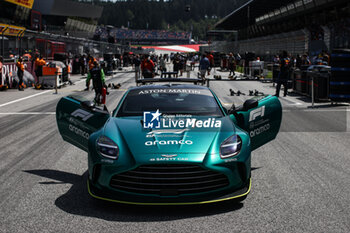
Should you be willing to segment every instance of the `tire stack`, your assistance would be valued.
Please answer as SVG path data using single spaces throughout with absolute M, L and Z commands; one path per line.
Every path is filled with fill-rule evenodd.
M 331 58 L 331 69 L 330 88 L 329 97 L 332 102 L 350 102 L 350 49 L 334 49 Z

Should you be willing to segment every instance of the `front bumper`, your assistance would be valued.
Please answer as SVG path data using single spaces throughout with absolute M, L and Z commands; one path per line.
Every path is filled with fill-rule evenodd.
M 139 205 L 190 205 L 207 204 L 238 199 L 245 198 L 249 193 L 251 189 L 251 179 L 250 177 L 245 185 L 239 189 L 230 191 L 232 192 L 219 195 L 215 197 L 208 197 L 207 199 L 203 197 L 198 198 L 194 197 L 187 198 L 183 198 L 182 197 L 183 201 L 179 201 L 178 199 L 173 199 L 173 200 L 169 198 L 165 199 L 160 198 L 158 199 L 150 199 L 148 198 L 142 201 L 132 200 L 126 196 L 117 196 L 112 192 L 108 190 L 102 190 L 94 186 L 88 178 L 87 187 L 88 191 L 91 196 L 97 199 L 118 203 L 124 204 Z

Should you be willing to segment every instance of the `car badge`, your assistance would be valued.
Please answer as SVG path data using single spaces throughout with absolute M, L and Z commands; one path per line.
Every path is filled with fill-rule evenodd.
M 177 156 L 177 154 L 170 154 L 172 155 L 168 154 L 163 154 L 160 156 L 168 158 L 172 158 Z

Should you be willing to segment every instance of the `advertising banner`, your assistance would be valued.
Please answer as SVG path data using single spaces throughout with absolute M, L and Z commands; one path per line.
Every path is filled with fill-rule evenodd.
M 0 23 L 0 36 L 4 31 L 4 35 L 7 36 L 23 36 L 23 32 L 22 34 L 20 33 L 26 30 L 26 28 L 12 25 L 4 24 Z
M 32 8 L 34 1 L 35 0 L 5 0 L 5 1 L 18 5 L 31 9 L 32 9 Z
M 14 61 L 12 62 L 5 62 L 3 65 L 2 74 L 2 78 L 0 81 L 0 85 L 4 85 L 7 79 L 8 85 L 9 83 L 9 88 L 16 88 L 11 84 L 13 84 L 13 80 L 16 79 L 17 75 L 17 67 L 15 62 Z M 32 62 L 28 61 L 26 62 L 24 62 L 25 70 L 25 76 L 28 76 L 26 72 L 28 72 L 35 81 L 36 78 L 34 70 L 34 65 Z M 26 77 L 24 77 L 24 81 L 26 82 Z

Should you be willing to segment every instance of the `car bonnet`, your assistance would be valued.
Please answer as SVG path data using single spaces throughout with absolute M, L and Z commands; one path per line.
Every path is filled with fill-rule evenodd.
M 144 161 L 149 161 L 156 158 L 169 158 L 176 157 L 181 154 L 181 158 L 185 160 L 189 160 L 193 162 L 201 162 L 207 154 L 218 154 L 220 144 L 227 138 L 235 133 L 235 127 L 229 116 L 216 118 L 210 117 L 195 117 L 196 121 L 201 121 L 212 127 L 178 127 L 158 128 L 148 129 L 144 127 L 141 117 L 130 117 L 114 118 L 108 122 L 104 130 L 104 134 L 114 140 L 122 148 L 121 152 L 127 153 L 131 153 L 135 160 Z

